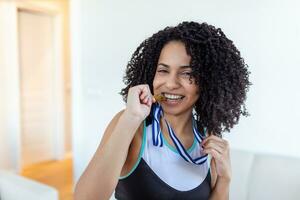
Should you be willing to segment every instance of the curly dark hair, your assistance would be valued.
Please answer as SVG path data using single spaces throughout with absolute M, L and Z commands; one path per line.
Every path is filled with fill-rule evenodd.
M 249 116 L 245 106 L 246 94 L 250 87 L 248 66 L 231 40 L 226 37 L 222 30 L 206 23 L 188 22 L 183 22 L 173 27 L 169 26 L 162 30 L 154 34 L 149 38 L 143 41 L 134 53 L 127 66 L 126 73 L 123 80 L 126 86 L 120 93 L 123 97 L 123 99 L 126 103 L 129 88 L 141 84 L 148 84 L 153 95 L 153 82 L 161 50 L 169 41 L 180 41 L 184 43 L 187 53 L 191 58 L 190 65 L 192 69 L 191 77 L 195 78 L 195 82 L 199 87 L 200 91 L 200 96 L 194 107 L 194 115 L 198 128 L 202 133 L 206 129 L 208 132 L 221 137 L 224 131 L 229 131 L 239 121 L 240 115 Z

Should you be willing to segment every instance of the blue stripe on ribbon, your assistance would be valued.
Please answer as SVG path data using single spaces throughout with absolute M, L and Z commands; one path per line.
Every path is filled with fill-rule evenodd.
M 168 127 L 169 133 L 179 153 L 180 152 L 181 152 L 180 155 L 184 156 L 185 160 L 189 160 L 187 161 L 191 163 L 198 164 L 199 162 L 201 163 L 207 159 L 207 155 L 204 155 L 200 157 L 195 159 L 191 158 L 191 157 L 187 152 L 184 147 L 176 136 L 173 130 L 170 126 L 168 122 L 166 121 Z

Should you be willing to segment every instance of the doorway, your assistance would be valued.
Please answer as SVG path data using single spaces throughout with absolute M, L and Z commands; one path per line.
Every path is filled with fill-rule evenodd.
M 64 153 L 64 145 L 63 110 L 62 97 L 63 87 L 60 87 L 62 80 L 57 72 L 61 70 L 57 64 L 58 57 L 56 44 L 58 39 L 57 34 L 55 16 L 50 14 L 27 10 L 18 10 L 18 27 L 20 76 L 20 99 L 21 113 L 20 117 L 21 127 L 21 168 L 37 163 L 62 158 Z

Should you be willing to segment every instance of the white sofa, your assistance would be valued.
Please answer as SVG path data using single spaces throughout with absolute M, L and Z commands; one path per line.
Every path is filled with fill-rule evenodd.
M 231 159 L 233 176 L 230 188 L 230 200 L 300 200 L 300 158 L 286 157 L 285 156 L 271 155 L 255 153 L 235 149 L 231 151 Z M 109 200 L 115 200 L 114 195 Z
M 0 200 L 58 200 L 59 198 L 58 191 L 52 187 L 37 182 L 20 176 L 10 172 L 4 171 L 0 171 Z
M 231 150 L 232 169 L 233 173 L 230 195 L 230 200 L 300 200 L 300 158 L 297 158 L 284 156 L 255 153 L 238 150 Z

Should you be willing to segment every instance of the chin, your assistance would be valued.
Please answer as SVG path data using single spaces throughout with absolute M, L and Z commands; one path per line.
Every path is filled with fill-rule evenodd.
M 165 114 L 172 115 L 176 116 L 186 112 L 192 112 L 192 107 L 178 106 L 172 106 L 161 104 L 162 107 Z

